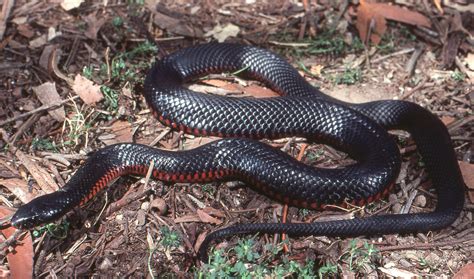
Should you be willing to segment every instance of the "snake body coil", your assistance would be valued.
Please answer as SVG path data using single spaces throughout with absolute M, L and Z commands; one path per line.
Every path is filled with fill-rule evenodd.
M 229 235 L 253 233 L 285 233 L 296 236 L 311 235 L 348 236 L 418 232 L 441 229 L 451 224 L 460 215 L 464 200 L 464 184 L 447 129 L 438 118 L 416 104 L 402 101 L 380 101 L 361 104 L 347 104 L 326 96 L 305 81 L 293 67 L 274 53 L 254 47 L 231 44 L 207 44 L 181 50 L 162 59 L 153 66 L 145 81 L 145 98 L 154 115 L 164 124 L 197 135 L 213 135 L 232 138 L 219 140 L 192 150 L 171 152 L 136 144 L 120 144 L 109 146 L 95 152 L 75 174 L 63 188 L 56 192 L 39 197 L 19 208 L 11 221 L 14 227 L 28 228 L 57 219 L 74 207 L 89 200 L 117 176 L 128 174 L 145 174 L 150 162 L 154 161 L 153 177 L 164 181 L 183 182 L 199 182 L 234 179 L 244 181 L 270 197 L 301 207 L 320 208 L 327 204 L 343 204 L 348 202 L 361 205 L 385 195 L 396 180 L 400 167 L 398 147 L 385 130 L 390 129 L 401 129 L 411 132 L 438 194 L 436 211 L 428 213 L 371 216 L 366 218 L 304 224 L 284 223 L 241 224 L 218 230 L 208 235 L 201 247 L 200 256 L 205 259 L 207 247 L 212 240 Z M 274 138 L 285 136 L 300 136 L 330 145 L 349 154 L 357 163 L 343 168 L 333 169 L 314 168 L 299 162 L 282 152 L 259 142 L 237 137 Z M 184 82 L 207 74 L 241 70 L 241 75 L 261 81 L 283 96 L 264 99 L 240 98 L 229 98 L 193 92 L 183 86 Z

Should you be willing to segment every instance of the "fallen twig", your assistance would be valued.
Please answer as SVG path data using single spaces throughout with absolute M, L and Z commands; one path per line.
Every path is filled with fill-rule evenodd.
M 78 98 L 79 98 L 79 96 L 75 96 L 68 99 L 57 102 L 51 104 L 43 105 L 35 109 L 30 111 L 13 117 L 0 122 L 0 126 L 10 123 L 22 118 L 27 117 L 36 113 L 38 113 L 47 110 L 56 108 L 66 103 L 74 100 Z

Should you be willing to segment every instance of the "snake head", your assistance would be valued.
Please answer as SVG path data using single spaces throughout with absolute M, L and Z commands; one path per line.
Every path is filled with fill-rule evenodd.
M 42 224 L 46 223 L 51 222 L 63 215 L 64 210 L 59 205 L 56 198 L 53 193 L 41 196 L 18 208 L 18 209 L 12 217 L 11 220 L 11 225 L 16 228 L 21 229 L 31 229 Z

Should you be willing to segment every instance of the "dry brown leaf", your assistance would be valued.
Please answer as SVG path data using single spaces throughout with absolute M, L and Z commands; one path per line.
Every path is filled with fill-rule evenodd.
M 470 279 L 474 278 L 474 263 L 471 263 L 467 264 L 463 267 L 454 275 L 453 279 Z
M 17 27 L 17 32 L 18 30 L 19 34 L 29 39 L 30 39 L 35 35 L 35 31 L 33 29 L 30 24 L 24 23 L 26 24 L 22 24 Z
M 38 184 L 41 189 L 46 193 L 50 193 L 55 191 L 59 188 L 51 176 L 50 172 L 41 167 L 20 150 L 17 150 L 15 153 L 16 157 L 20 160 L 22 164 L 28 171 L 32 176 Z
M 439 10 L 440 14 L 444 14 L 443 8 L 442 8 L 441 4 L 441 0 L 433 0 L 434 3 L 437 9 Z
M 0 179 L 0 184 L 8 189 L 19 199 L 24 203 L 26 203 L 32 200 L 36 195 L 32 193 L 30 193 L 29 188 L 27 182 L 22 179 L 16 178 L 10 178 L 8 179 Z
M 185 23 L 180 21 L 180 20 L 156 11 L 156 9 L 150 9 L 154 16 L 153 20 L 154 24 L 161 28 L 161 29 L 165 29 L 171 33 L 184 36 L 191 37 L 203 37 L 203 32 L 195 26 L 192 27 Z
M 404 23 L 417 26 L 422 26 L 427 28 L 431 27 L 431 21 L 427 17 L 422 14 L 418 12 L 409 10 L 404 8 L 400 6 L 392 5 L 385 3 L 371 3 L 370 5 L 379 13 L 387 19 Z
M 371 21 L 373 27 L 371 33 L 370 40 L 375 44 L 380 43 L 382 35 L 384 34 L 387 28 L 385 18 L 381 14 L 376 12 L 369 3 L 365 1 L 361 1 L 357 11 L 357 17 L 356 28 L 358 29 L 362 42 L 366 43 L 368 41 L 367 37 L 371 26 Z
M 60 4 L 63 9 L 67 11 L 71 10 L 75 8 L 77 8 L 85 1 L 83 0 L 62 0 L 61 4 Z
M 43 105 L 52 105 L 61 102 L 62 100 L 58 93 L 56 89 L 55 83 L 51 82 L 47 82 L 32 88 L 37 97 Z M 48 113 L 57 121 L 61 123 L 65 120 L 65 111 L 63 105 L 53 110 L 48 110 Z
M 319 65 L 312 65 L 309 70 L 312 75 L 316 77 L 320 77 L 321 75 L 322 70 L 324 67 L 324 65 L 317 64 Z
M 179 217 L 178 217 L 175 219 L 174 220 L 175 223 L 182 223 L 195 222 L 199 222 L 201 221 L 200 217 L 196 214 L 191 214 L 193 215 L 187 215 Z
M 10 270 L 11 278 L 33 278 L 33 260 L 34 254 L 31 235 L 30 232 L 26 232 L 18 238 L 13 252 L 9 252 L 7 248 L 7 259 L 9 264 Z M 12 227 L 7 227 L 9 228 L 2 229 L 1 232 L 5 238 L 8 238 L 15 233 L 16 229 Z M 0 209 L 0 219 L 13 213 L 13 211 L 9 208 L 1 206 Z
M 418 25 L 426 27 L 430 27 L 431 23 L 429 19 L 420 13 L 403 8 L 401 6 L 391 5 L 384 3 L 370 3 L 364 0 L 361 0 L 358 9 L 356 27 L 363 42 L 367 42 L 367 36 L 370 29 L 372 30 L 370 40 L 375 44 L 380 43 L 381 37 L 386 30 L 386 19 L 392 20 L 413 25 Z M 374 28 L 371 29 L 372 24 Z
M 231 23 L 227 23 L 223 28 L 220 24 L 217 25 L 210 31 L 205 34 L 206 38 L 211 36 L 221 43 L 225 41 L 228 37 L 236 37 L 240 31 L 239 27 Z
M 220 220 L 211 216 L 202 210 L 200 209 L 198 209 L 197 212 L 198 215 L 201 221 L 201 222 L 214 224 L 219 225 L 223 223 L 224 222 Z
M 206 213 L 217 217 L 224 218 L 226 216 L 224 212 L 220 210 L 210 207 L 204 207 L 202 210 Z
M 448 116 L 443 116 L 442 115 L 441 120 L 445 126 L 448 126 L 456 120 L 454 117 Z
M 114 122 L 110 127 L 110 132 L 115 136 L 111 137 L 99 137 L 104 143 L 108 145 L 125 142 L 132 142 L 133 140 L 132 130 L 132 126 L 130 122 L 126 121 L 122 121 L 121 120 Z
M 87 30 L 84 33 L 85 36 L 91 39 L 96 40 L 97 38 L 97 34 L 101 27 L 103 26 L 107 19 L 105 17 L 101 17 L 98 19 L 95 13 L 91 13 L 85 17 L 85 21 L 87 22 L 88 26 Z
M 193 149 L 197 147 L 219 139 L 220 138 L 214 137 L 196 137 L 194 138 L 187 138 L 184 143 L 183 145 L 183 149 L 186 150 Z
M 88 105 L 92 105 L 102 100 L 104 97 L 101 91 L 99 86 L 95 84 L 81 75 L 77 74 L 75 78 L 73 83 L 72 88 L 77 95 Z
M 256 84 L 252 84 L 244 88 L 244 92 L 249 94 L 256 98 L 264 98 L 280 96 L 277 93 L 267 88 L 260 86 Z
M 474 203 L 474 164 L 471 164 L 467 162 L 462 161 L 458 161 L 464 180 L 466 185 L 468 189 L 468 196 L 471 202 Z
M 386 268 L 384 267 L 379 267 L 378 269 L 382 272 L 391 277 L 398 278 L 405 278 L 407 279 L 416 278 L 419 276 L 418 275 L 406 270 L 401 269 L 393 267 Z
M 199 251 L 199 247 L 200 248 L 202 243 L 206 237 L 207 236 L 207 232 L 202 232 L 204 233 L 199 234 L 194 245 L 194 247 L 195 251 Z

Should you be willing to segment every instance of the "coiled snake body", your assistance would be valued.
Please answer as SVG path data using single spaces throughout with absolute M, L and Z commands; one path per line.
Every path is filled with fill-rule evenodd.
M 293 67 L 274 53 L 255 47 L 232 44 L 218 44 L 212 43 L 184 49 L 159 60 L 151 69 L 144 83 L 144 96 L 154 115 L 164 124 L 195 135 L 213 135 L 230 138 L 216 141 L 192 150 L 171 152 L 131 143 L 108 146 L 94 153 L 60 191 L 39 197 L 20 207 L 11 220 L 13 226 L 27 229 L 59 218 L 72 208 L 88 201 L 115 177 L 127 174 L 145 174 L 150 162 L 154 161 L 153 177 L 164 181 L 181 182 L 199 182 L 234 179 L 243 181 L 272 198 L 301 207 L 320 208 L 327 204 L 364 204 L 385 195 L 395 181 L 401 165 L 397 145 L 387 133 L 386 129 L 402 129 L 410 132 L 416 143 L 438 195 L 436 210 L 428 213 L 381 215 L 337 221 L 298 224 L 284 223 L 241 224 L 225 228 L 209 234 L 201 246 L 200 257 L 206 258 L 206 248 L 212 240 L 229 235 L 253 233 L 285 233 L 296 236 L 311 235 L 345 236 L 420 232 L 441 229 L 453 223 L 463 209 L 464 195 L 464 184 L 447 129 L 438 118 L 416 104 L 402 101 L 379 101 L 362 104 L 347 104 L 328 97 L 305 81 Z M 257 141 L 239 138 L 276 138 L 285 136 L 303 136 L 310 140 L 329 144 L 349 154 L 357 163 L 343 168 L 333 169 L 314 168 L 299 162 L 282 152 Z M 245 77 L 259 80 L 283 96 L 263 99 L 231 98 L 197 93 L 185 88 L 182 83 L 206 74 L 238 70 Z

